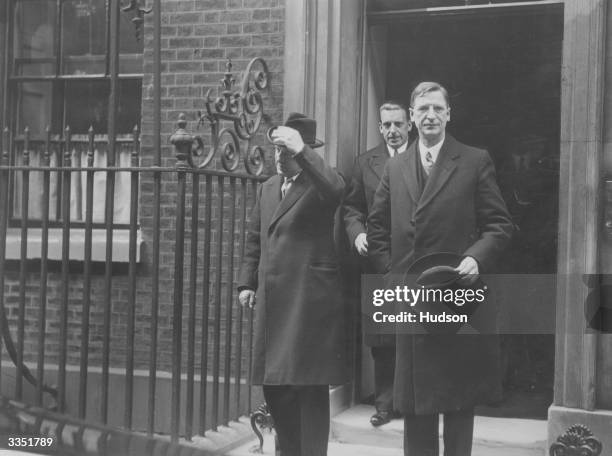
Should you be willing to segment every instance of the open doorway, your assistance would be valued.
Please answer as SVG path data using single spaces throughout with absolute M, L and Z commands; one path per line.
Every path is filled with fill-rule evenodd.
M 487 149 L 496 165 L 498 182 L 517 228 L 516 233 L 499 272 L 511 274 L 556 274 L 557 256 L 559 151 L 560 135 L 560 82 L 563 32 L 563 10 L 561 5 L 544 5 L 539 8 L 485 8 L 435 12 L 425 11 L 375 18 L 374 35 L 380 43 L 372 48 L 384 49 L 384 58 L 374 58 L 382 68 L 374 71 L 382 79 L 373 85 L 383 86 L 377 98 L 396 99 L 408 105 L 411 90 L 418 82 L 426 80 L 441 82 L 449 91 L 452 114 L 447 131 L 462 142 Z M 554 369 L 554 335 L 506 336 L 502 338 L 504 401 L 478 411 L 482 414 L 517 417 L 544 418 L 552 401 Z M 532 303 L 555 321 L 555 290 L 551 287 L 548 300 Z

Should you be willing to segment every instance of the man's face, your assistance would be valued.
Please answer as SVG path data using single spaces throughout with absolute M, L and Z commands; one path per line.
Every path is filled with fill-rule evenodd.
M 450 109 L 441 91 L 435 91 L 429 92 L 415 98 L 414 102 L 414 106 L 410 108 L 410 113 L 411 119 L 415 124 L 421 138 L 430 142 L 436 142 L 442 139 L 447 122 L 450 121 Z
M 300 167 L 289 151 L 283 146 L 278 146 L 278 145 L 274 147 L 275 153 L 275 162 L 277 173 L 285 177 L 291 177 L 299 172 L 301 169 Z
M 386 110 L 387 109 L 381 111 L 380 116 L 379 130 L 387 145 L 393 148 L 397 149 L 407 142 L 408 138 L 408 135 L 411 125 L 404 110 L 400 109 Z

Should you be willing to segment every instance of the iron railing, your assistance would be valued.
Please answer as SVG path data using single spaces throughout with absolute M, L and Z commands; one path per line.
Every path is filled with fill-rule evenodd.
M 262 93 L 268 86 L 268 69 L 263 59 L 253 59 L 246 68 L 241 82 L 235 90 L 230 61 L 218 98 L 213 100 L 207 92 L 206 111 L 193 116 L 200 126 L 208 124 L 211 134 L 202 137 L 189 134 L 184 116 L 174 136 L 176 163 L 162 158 L 163 144 L 161 93 L 161 0 L 151 1 L 152 52 L 150 57 L 152 89 L 145 97 L 152 105 L 151 119 L 143 115 L 145 153 L 141 155 L 141 132 L 136 128 L 128 135 L 118 135 L 120 0 L 112 0 L 108 4 L 108 60 L 104 78 L 110 82 L 106 133 L 100 136 L 92 129 L 80 136 L 68 129 L 33 138 L 27 128 L 20 132 L 8 112 L 10 93 L 3 102 L 0 168 L 0 392 L 4 398 L 16 401 L 8 408 L 27 407 L 27 413 L 44 414 L 84 430 L 89 426 L 120 434 L 141 432 L 150 437 L 163 432 L 173 444 L 226 424 L 251 410 L 250 359 L 252 344 L 252 315 L 235 304 L 234 276 L 244 247 L 246 218 L 254 202 L 256 184 L 264 179 L 263 152 L 255 136 L 264 122 Z M 142 39 L 144 15 L 150 12 L 140 0 L 132 0 L 122 9 L 133 17 L 137 39 Z
M 177 142 L 177 167 L 139 167 L 139 137 L 137 129 L 133 135 L 130 166 L 93 166 L 97 148 L 94 132 L 90 129 L 86 164 L 78 165 L 71 160 L 83 144 L 75 145 L 68 129 L 55 146 L 61 149 L 64 162 L 51 166 L 50 158 L 53 145 L 50 136 L 45 143 L 41 164 L 34 166 L 29 163 L 30 142 L 25 131 L 23 144 L 18 149 L 8 130 L 4 130 L 0 174 L 0 286 L 0 311 L 5 347 L 15 366 L 12 395 L 3 384 L 2 394 L 94 423 L 118 425 L 127 430 L 170 433 L 173 441 L 214 429 L 250 411 L 250 390 L 248 386 L 252 321 L 235 303 L 234 274 L 244 247 L 245 226 L 257 183 L 264 178 L 255 174 L 187 166 L 187 156 L 191 151 L 191 137 L 185 134 L 186 120 L 181 120 L 174 141 L 183 134 L 183 143 Z M 101 200 L 107 216 L 118 196 L 108 192 L 108 186 L 94 189 L 94 180 L 114 181 L 118 173 L 129 173 L 130 186 L 121 197 L 129 200 L 127 264 L 120 264 L 113 258 L 113 248 L 103 244 L 104 262 L 93 260 L 94 206 Z M 61 262 L 49 260 L 48 254 L 50 235 L 49 204 L 44 205 L 36 222 L 41 226 L 40 250 L 34 253 L 28 244 L 32 228 L 29 220 L 30 183 L 35 173 L 42 182 L 42 201 L 48 203 L 51 174 L 61 175 L 61 213 L 57 219 L 61 226 Z M 70 217 L 73 175 L 85 175 L 83 223 Z M 9 183 L 21 180 L 19 229 L 9 232 Z M 155 192 L 148 208 L 140 198 L 141 211 L 154 217 L 139 217 L 139 190 L 150 183 L 166 190 L 174 189 L 174 194 Z M 161 230 L 162 241 L 145 253 L 140 253 L 138 240 L 142 232 L 157 233 Z M 147 370 L 149 395 L 135 397 L 135 370 Z M 161 405 L 159 371 L 171 372 L 171 396 Z M 82 257 L 71 251 L 76 226 L 83 226 Z M 11 239 L 20 240 L 19 258 L 5 259 L 6 243 Z M 106 242 L 111 242 L 119 228 L 107 217 L 103 221 Z M 121 419 L 114 410 L 118 388 L 123 390 L 123 413 Z M 17 149 L 23 154 L 19 165 L 9 165 L 9 155 Z M 173 295 L 150 282 L 153 277 L 156 283 L 173 284 Z M 171 414 L 169 430 L 159 424 L 161 414 Z M 165 353 L 163 345 L 171 331 L 171 353 Z M 140 414 L 146 409 L 146 422 L 134 420 L 134 412 Z M 122 389 L 115 387 L 115 374 L 119 368 Z M 35 391 L 25 392 L 25 381 L 32 383 Z M 175 256 L 171 269 L 167 267 L 168 255 Z M 92 397 L 99 398 L 96 411 L 92 409 Z M 9 375 L 5 357 L 3 379 Z M 112 273 L 105 274 L 110 264 Z

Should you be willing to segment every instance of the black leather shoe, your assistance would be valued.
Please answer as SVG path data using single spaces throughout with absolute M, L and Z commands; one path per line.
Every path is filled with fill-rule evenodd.
M 378 427 L 385 424 L 390 422 L 392 418 L 392 413 L 388 411 L 379 411 L 373 415 L 370 420 L 370 422 L 374 427 Z

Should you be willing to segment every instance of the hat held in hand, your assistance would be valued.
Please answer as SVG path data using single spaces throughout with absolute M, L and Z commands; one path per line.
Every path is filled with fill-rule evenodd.
M 462 277 L 455 269 L 461 262 L 463 257 L 457 254 L 448 252 L 436 252 L 422 257 L 413 262 L 409 269 L 408 274 L 418 275 L 416 280 L 416 284 L 425 288 L 445 288 L 453 284 Z

